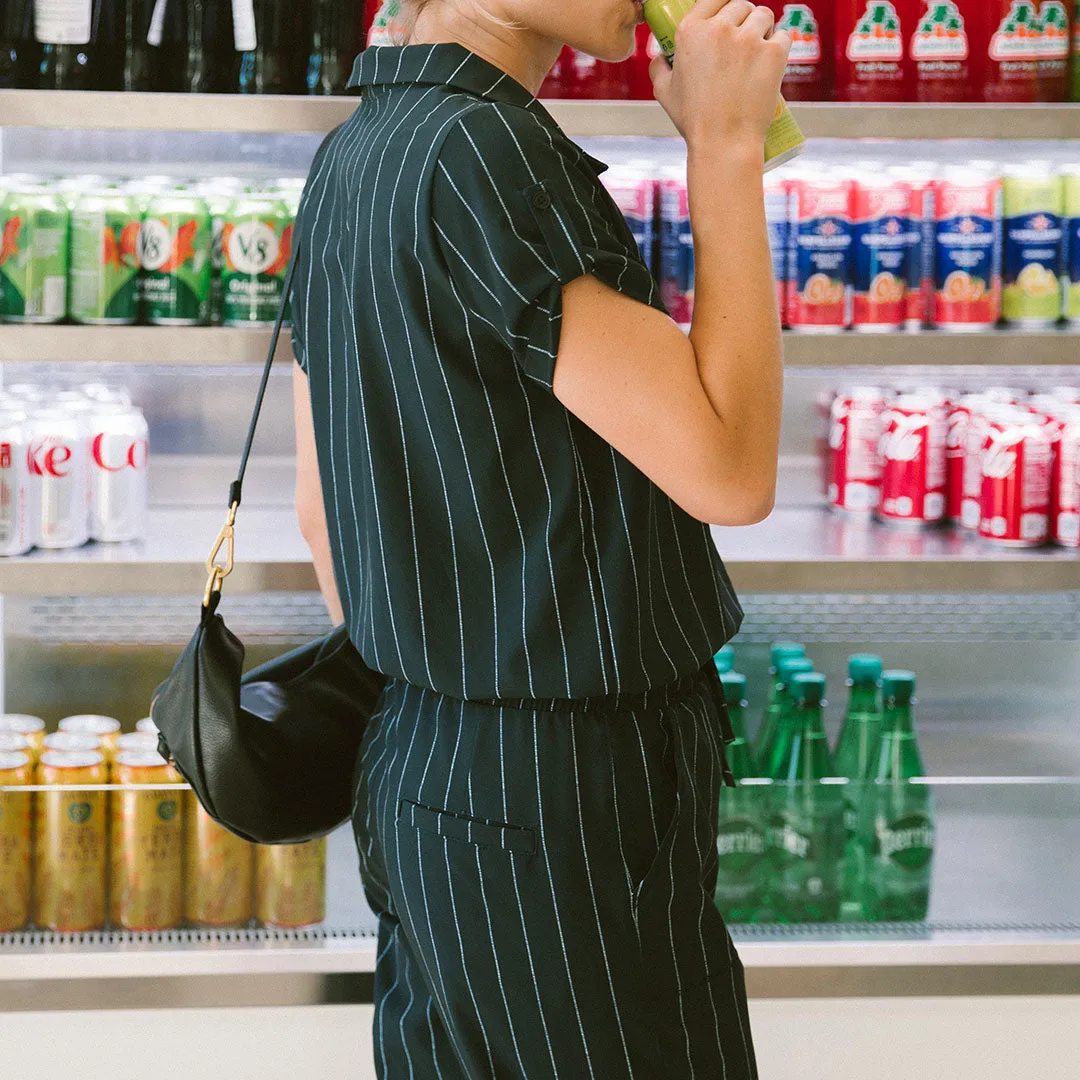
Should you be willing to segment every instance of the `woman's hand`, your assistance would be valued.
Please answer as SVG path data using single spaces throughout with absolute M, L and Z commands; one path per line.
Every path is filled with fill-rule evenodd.
M 650 69 L 655 95 L 691 148 L 706 144 L 748 144 L 758 152 L 774 117 L 792 39 L 787 31 L 774 31 L 774 16 L 770 9 L 744 0 L 698 0 L 675 31 L 676 59 L 672 68 L 662 55 L 653 61 Z

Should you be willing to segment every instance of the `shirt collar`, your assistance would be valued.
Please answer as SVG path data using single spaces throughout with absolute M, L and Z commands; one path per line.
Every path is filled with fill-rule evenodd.
M 523 86 L 496 66 L 457 43 L 439 43 L 398 46 L 375 46 L 365 49 L 356 59 L 348 84 L 350 88 L 385 85 L 443 85 L 491 101 L 515 105 L 530 111 L 547 126 L 565 136 L 558 124 L 540 102 Z M 607 170 L 608 166 L 577 147 L 597 175 Z

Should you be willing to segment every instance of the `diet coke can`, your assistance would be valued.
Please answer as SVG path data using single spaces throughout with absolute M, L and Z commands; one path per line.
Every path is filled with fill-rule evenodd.
M 1049 395 L 1067 404 L 1080 404 L 1080 389 L 1072 386 L 1058 386 L 1050 389 Z
M 86 434 L 80 418 L 60 408 L 47 408 L 36 412 L 28 426 L 27 460 L 32 501 L 40 510 L 35 540 L 37 546 L 48 549 L 74 548 L 88 542 L 87 502 Z
M 968 394 L 959 398 L 950 406 L 946 440 L 946 519 L 959 523 L 963 521 L 964 478 L 968 452 L 967 440 L 973 417 L 985 404 L 985 399 L 976 394 Z M 981 479 L 978 485 L 978 492 L 981 496 Z M 973 491 L 977 485 L 973 482 Z M 975 498 L 977 506 L 978 494 Z
M 0 413 L 0 556 L 11 556 L 25 554 L 33 547 L 33 520 L 27 457 L 26 416 L 22 412 L 6 411 Z
M 930 398 L 920 394 L 901 394 L 888 408 L 883 419 L 883 431 L 880 446 L 883 463 L 881 497 L 877 515 L 888 525 L 919 526 L 940 523 L 945 513 L 946 470 L 945 450 L 947 421 L 944 407 Z
M 149 451 L 147 423 L 140 409 L 118 405 L 101 407 L 90 414 L 90 538 L 102 542 L 124 542 L 145 538 L 148 506 L 148 465 Z
M 1058 545 L 1071 548 L 1080 548 L 1080 410 L 1072 410 L 1063 419 L 1054 472 L 1051 496 L 1050 538 Z
M 830 416 L 828 459 L 829 463 L 827 488 L 829 506 L 835 510 L 856 513 L 869 513 L 877 508 L 880 496 L 882 465 L 879 447 L 887 398 L 882 390 L 872 387 L 856 387 L 837 395 L 832 404 Z
M 1008 546 L 1037 546 L 1045 543 L 1048 536 L 1052 461 L 1052 445 L 1043 423 L 1021 410 L 1001 409 L 991 414 L 983 445 L 980 464 L 982 477 L 981 507 L 979 535 L 985 539 Z

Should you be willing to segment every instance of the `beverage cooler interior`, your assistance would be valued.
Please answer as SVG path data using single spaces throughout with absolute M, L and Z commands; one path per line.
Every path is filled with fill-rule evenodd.
M 777 995 L 778 969 L 807 997 L 889 993 L 915 970 L 928 988 L 946 985 L 942 970 L 970 968 L 969 986 L 993 964 L 1039 971 L 1038 978 L 1076 994 L 1080 967 L 1080 668 L 1080 562 L 1068 529 L 1053 543 L 1051 516 L 1037 542 L 1010 544 L 957 524 L 880 520 L 864 508 L 835 506 L 836 400 L 872 388 L 892 410 L 898 394 L 914 395 L 947 438 L 945 403 L 980 394 L 1040 447 L 1044 422 L 1080 453 L 1080 264 L 1070 294 L 1068 260 L 1060 251 L 1035 284 L 1035 319 L 1020 302 L 1011 322 L 999 322 L 1000 307 L 938 320 L 917 305 L 939 296 L 945 282 L 904 277 L 901 309 L 888 291 L 868 297 L 885 321 L 861 320 L 850 281 L 840 283 L 840 315 L 801 321 L 788 299 L 805 300 L 805 280 L 787 286 L 785 409 L 777 508 L 769 520 L 746 529 L 712 529 L 747 612 L 733 662 L 747 680 L 745 723 L 753 743 L 773 684 L 770 645 L 798 641 L 826 681 L 825 732 L 835 748 L 846 706 L 849 656 L 868 652 L 917 678 L 914 717 L 925 775 L 903 778 L 933 835 L 921 838 L 928 890 L 923 904 L 898 917 L 771 917 L 761 909 L 731 921 L 753 994 Z M 0 558 L 3 713 L 42 717 L 49 732 L 73 714 L 115 717 L 131 733 L 191 632 L 206 581 L 206 557 L 221 523 L 270 331 L 239 319 L 227 326 L 1 324 L 0 369 L 4 391 L 36 408 L 53 391 L 92 385 L 130 400 L 146 419 L 150 456 L 144 538 L 27 550 Z M 101 832 L 105 905 L 76 926 L 33 895 L 21 921 L 11 894 L 0 898 L 0 1001 L 14 1000 L 16 981 L 34 980 L 53 1008 L 79 1008 L 94 980 L 124 977 L 212 979 L 249 971 L 267 980 L 312 976 L 295 1001 L 365 1000 L 375 962 L 374 922 L 362 895 L 351 831 L 345 825 L 314 852 L 214 854 L 191 843 L 197 815 L 190 794 L 156 773 L 147 789 L 100 789 L 91 769 L 84 780 L 35 790 L 35 842 L 50 832 L 44 806 L 59 820 L 110 807 L 112 832 Z M 152 198 L 168 176 L 208 190 L 233 177 L 232 196 L 302 177 L 324 133 L 349 114 L 348 99 L 214 98 L 212 107 L 132 93 L 120 116 L 114 95 L 62 94 L 71 111 L 56 113 L 46 92 L 18 89 L 1 93 L 0 186 L 16 189 L 24 176 L 99 177 L 66 187 L 76 194 L 111 181 L 141 181 Z M 797 105 L 796 116 L 814 138 L 806 158 L 779 173 L 786 184 L 854 182 L 870 189 L 882 178 L 945 184 L 975 172 L 993 200 L 1051 181 L 1053 206 L 1034 203 L 1033 215 L 1056 214 L 1061 232 L 1080 215 L 1080 105 L 910 106 Z M 221 609 L 254 665 L 327 632 L 330 625 L 292 507 L 291 347 L 281 342 L 237 526 L 236 564 Z M 628 179 L 627 214 L 642 182 L 679 182 L 679 142 L 653 102 L 554 101 L 551 110 L 590 151 L 613 164 L 612 190 Z M 118 885 L 158 856 L 174 861 L 170 897 L 150 930 L 116 898 Z M 693 302 L 680 223 L 652 223 L 640 235 L 671 299 Z M 122 848 L 140 795 L 172 832 L 144 850 Z M 1003 237 L 980 271 L 995 304 L 1013 287 Z M 745 786 L 760 807 L 799 798 L 794 784 L 777 779 Z M 0 820 L 0 889 L 13 892 L 17 876 L 4 858 L 9 816 Z M 782 278 L 799 262 L 784 247 L 776 264 Z M 798 228 L 784 202 L 786 245 Z M 32 866 L 45 868 L 55 853 L 33 851 Z

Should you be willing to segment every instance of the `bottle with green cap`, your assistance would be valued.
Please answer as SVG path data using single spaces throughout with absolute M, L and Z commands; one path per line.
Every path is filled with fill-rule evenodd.
M 721 675 L 734 669 L 734 649 L 732 645 L 726 644 L 715 654 L 713 659 L 717 672 Z
M 780 677 L 780 664 L 784 659 L 805 657 L 805 646 L 791 642 L 772 643 L 770 654 L 770 683 L 765 711 L 753 745 L 758 761 L 764 762 L 775 736 L 779 721 L 780 708 L 778 701 L 784 690 Z
M 791 678 L 789 693 L 793 700 L 791 745 L 773 788 L 773 807 L 766 834 L 772 872 L 770 900 L 777 919 L 782 922 L 829 922 L 839 918 L 839 875 L 843 849 L 843 786 L 821 782 L 834 774 L 823 720 L 826 680 L 822 673 L 797 671 Z
M 805 656 L 790 656 L 780 660 L 777 681 L 778 689 L 775 710 L 775 729 L 767 745 L 762 748 L 758 757 L 763 776 L 778 779 L 785 768 L 787 759 L 790 753 L 794 731 L 793 724 L 793 698 L 791 692 L 791 681 L 796 674 L 813 672 L 813 662 Z
M 925 775 L 914 726 L 915 674 L 905 671 L 886 671 L 882 677 L 884 708 L 884 730 L 863 817 L 863 840 L 867 851 L 866 916 L 873 920 L 925 920 L 928 908 L 935 833 L 932 793 L 928 785 L 911 783 L 912 778 Z
M 759 917 L 767 867 L 765 852 L 765 817 L 760 793 L 766 788 L 742 783 L 757 776 L 751 749 L 746 738 L 744 721 L 746 676 L 735 672 L 725 672 L 720 677 L 735 739 L 725 748 L 729 767 L 738 784 L 735 788 L 721 787 L 717 836 L 718 874 L 715 898 L 717 907 L 728 922 L 756 922 Z
M 844 796 L 845 847 L 842 872 L 840 917 L 842 921 L 860 921 L 865 918 L 864 895 L 866 876 L 865 851 L 859 839 L 859 817 L 869 779 L 876 768 L 882 734 L 883 720 L 880 698 L 880 686 L 883 663 L 880 657 L 872 654 L 857 654 L 849 657 L 848 704 L 835 755 L 836 775 L 849 779 Z

